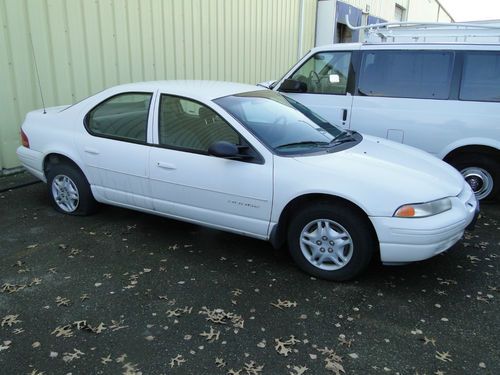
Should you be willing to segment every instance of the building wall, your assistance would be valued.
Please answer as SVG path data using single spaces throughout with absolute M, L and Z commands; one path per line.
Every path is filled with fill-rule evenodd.
M 340 0 L 343 2 L 354 6 L 362 11 L 366 11 L 369 6 L 369 14 L 379 18 L 382 18 L 386 20 L 392 20 L 394 16 L 394 12 L 395 2 L 394 0 Z M 402 0 L 397 2 L 401 4 L 406 4 L 409 0 Z
M 407 21 L 446 22 L 450 22 L 451 19 L 444 10 L 438 11 L 441 6 L 436 0 L 340 0 L 365 11 L 368 4 L 370 11 L 369 10 L 370 15 L 390 21 L 394 21 L 395 5 L 398 4 L 407 10 Z
M 33 49 L 35 54 L 46 107 L 73 103 L 112 85 L 136 81 L 166 79 L 210 79 L 254 83 L 279 77 L 302 55 L 314 45 L 316 0 L 70 0 L 0 0 L 0 171 L 19 166 L 15 151 L 19 143 L 19 127 L 27 111 L 42 107 L 33 60 Z M 302 3 L 304 12 L 302 51 L 298 49 Z
M 438 22 L 454 22 L 454 21 L 450 15 L 441 8 L 439 12 Z
M 411 21 L 434 22 L 451 22 L 452 20 L 448 14 L 446 13 L 438 2 L 434 0 L 410 0 L 410 6 L 408 12 L 408 20 Z

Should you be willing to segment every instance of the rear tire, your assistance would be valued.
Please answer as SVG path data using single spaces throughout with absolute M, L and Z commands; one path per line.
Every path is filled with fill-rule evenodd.
M 90 186 L 86 178 L 80 170 L 72 165 L 62 163 L 60 164 L 51 164 L 47 172 L 47 181 L 49 197 L 54 208 L 59 212 L 70 215 L 84 216 L 93 213 L 97 210 L 98 204 L 94 198 L 91 191 Z
M 294 216 L 289 225 L 288 232 L 288 245 L 291 256 L 300 268 L 311 275 L 328 280 L 343 281 L 355 278 L 367 268 L 377 248 L 368 219 L 347 205 L 339 203 L 319 202 L 302 209 Z
M 497 198 L 500 188 L 500 163 L 492 157 L 482 154 L 467 153 L 458 155 L 450 160 L 449 163 L 457 169 L 464 177 L 464 178 L 469 184 L 479 200 L 492 200 Z

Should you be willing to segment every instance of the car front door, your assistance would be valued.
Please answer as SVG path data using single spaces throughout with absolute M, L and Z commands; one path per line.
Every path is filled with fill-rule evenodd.
M 278 84 L 276 90 L 298 101 L 320 115 L 325 119 L 331 123 L 345 128 L 349 128 L 351 110 L 353 97 L 350 88 L 354 82 L 351 65 L 352 65 L 352 51 L 328 51 L 314 53 L 298 68 L 286 76 L 286 78 L 305 83 L 306 87 L 305 92 L 289 92 L 283 87 L 283 81 Z
M 89 111 L 84 120 L 86 129 L 79 136 L 77 143 L 93 192 L 97 199 L 128 207 L 153 210 L 152 201 L 149 195 L 149 166 L 148 123 L 153 96 L 153 92 L 129 92 L 118 94 L 104 100 Z
M 232 120 L 227 121 L 207 105 L 190 99 L 169 95 L 161 95 L 156 119 L 155 132 L 157 147 L 152 147 L 150 157 L 150 172 L 151 190 L 155 210 L 166 215 L 218 228 L 262 238 L 267 237 L 272 203 L 272 184 L 273 172 L 272 155 L 266 150 L 257 151 L 228 123 Z M 239 160 L 226 159 L 209 155 L 208 149 L 216 141 L 225 141 L 242 147 L 253 157 Z

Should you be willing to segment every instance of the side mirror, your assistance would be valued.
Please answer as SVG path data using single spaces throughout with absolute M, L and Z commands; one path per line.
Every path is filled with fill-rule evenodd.
M 303 82 L 291 79 L 288 79 L 284 80 L 279 89 L 279 91 L 293 93 L 303 93 L 307 92 L 307 84 Z
M 239 158 L 239 150 L 237 146 L 229 142 L 225 141 L 217 141 L 210 146 L 208 150 L 208 154 L 214 156 L 224 158 Z

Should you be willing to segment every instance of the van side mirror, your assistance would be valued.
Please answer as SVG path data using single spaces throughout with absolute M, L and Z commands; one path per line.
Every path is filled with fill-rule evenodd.
M 284 80 L 279 89 L 279 91 L 293 93 L 306 93 L 307 91 L 307 84 L 303 82 L 291 79 L 288 79 Z

